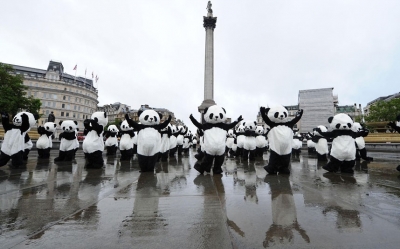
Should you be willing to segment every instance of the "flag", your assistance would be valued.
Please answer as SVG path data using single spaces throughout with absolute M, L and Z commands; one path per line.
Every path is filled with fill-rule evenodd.
M 77 68 L 77 63 L 73 69 L 74 70 L 78 69 Z
M 92 80 L 94 77 L 94 73 L 92 71 Z
M 99 78 L 96 74 L 96 84 Z

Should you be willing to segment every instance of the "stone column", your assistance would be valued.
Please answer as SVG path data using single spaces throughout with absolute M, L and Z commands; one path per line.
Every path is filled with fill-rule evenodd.
M 217 17 L 213 17 L 212 12 L 209 11 L 207 16 L 203 16 L 203 26 L 206 30 L 205 59 L 204 83 L 204 100 L 198 109 L 201 114 L 201 121 L 203 124 L 203 115 L 205 108 L 216 104 L 214 101 L 214 46 L 214 41 L 213 36 L 216 25 Z

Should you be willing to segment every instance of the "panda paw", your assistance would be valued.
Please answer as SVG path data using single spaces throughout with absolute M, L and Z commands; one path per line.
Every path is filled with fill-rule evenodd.
M 193 115 L 191 113 L 189 117 L 191 119 L 193 119 Z
M 9 117 L 7 113 L 5 112 L 1 112 L 1 115 L 3 119 L 8 119 Z
M 298 117 L 302 115 L 303 113 L 303 109 L 299 109 L 301 110 L 297 111 L 296 116 Z
M 238 118 L 238 122 L 242 121 L 243 119 L 241 114 Z
M 387 125 L 391 127 L 394 127 L 395 125 L 396 124 L 392 121 L 390 121 Z

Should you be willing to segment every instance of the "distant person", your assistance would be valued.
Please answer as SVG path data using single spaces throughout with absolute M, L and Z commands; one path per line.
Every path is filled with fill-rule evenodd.
M 55 115 L 53 114 L 53 110 L 48 116 L 48 122 L 55 122 Z

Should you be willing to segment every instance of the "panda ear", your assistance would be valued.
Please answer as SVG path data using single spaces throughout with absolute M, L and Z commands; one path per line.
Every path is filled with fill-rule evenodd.
M 76 131 L 79 131 L 79 128 L 77 128 Z
M 61 126 L 62 125 L 62 121 L 59 121 L 59 125 Z
M 161 120 L 163 116 L 159 111 L 158 114 L 160 118 L 160 120 Z
M 226 115 L 226 110 L 222 107 L 221 107 L 225 113 Z
M 204 110 L 204 114 L 207 113 L 208 109 L 208 108 L 207 106 Z
M 57 125 L 54 123 L 54 127 L 55 129 Z
M 257 127 L 257 122 L 255 121 L 254 122 L 254 123 Z
M 141 110 L 139 111 L 138 112 L 138 118 L 142 113 L 144 111 Z
M 329 123 L 331 123 L 333 119 L 333 117 L 329 117 L 328 120 Z
M 77 121 L 74 121 L 75 124 L 78 125 Z
M 104 118 L 107 118 L 107 114 L 108 113 L 104 112 Z

